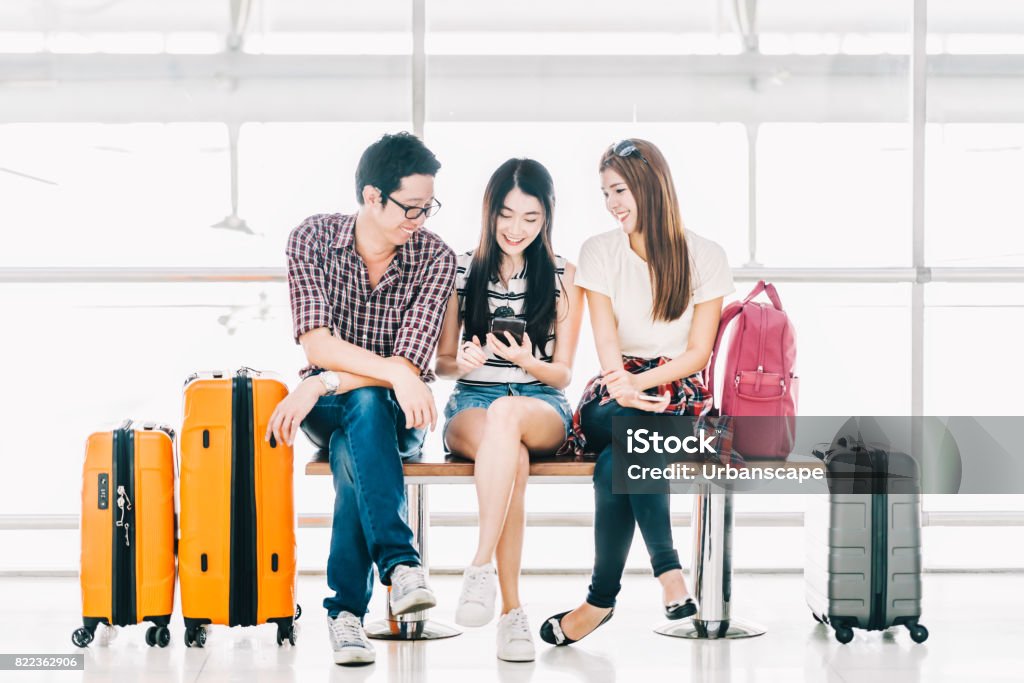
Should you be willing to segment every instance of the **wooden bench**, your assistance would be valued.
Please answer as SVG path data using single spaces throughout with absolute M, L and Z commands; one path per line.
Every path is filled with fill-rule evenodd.
M 429 509 L 426 484 L 473 484 L 474 462 L 455 456 L 440 457 L 427 455 L 408 459 L 403 464 L 405 479 L 409 524 L 425 571 L 429 566 L 427 557 L 429 521 Z M 401 616 L 391 615 L 389 602 L 385 620 L 366 625 L 366 632 L 370 638 L 393 640 L 419 640 L 444 638 L 459 635 L 460 631 L 450 626 L 430 621 L 426 611 Z M 591 484 L 594 468 L 594 461 L 577 462 L 572 456 L 552 456 L 532 459 L 530 469 L 530 483 Z M 304 469 L 307 475 L 331 475 L 327 451 L 321 450 L 315 453 Z
M 403 469 L 407 483 L 472 483 L 474 464 L 471 460 L 449 455 L 444 457 L 420 456 L 403 461 Z M 530 481 L 538 483 L 584 483 L 575 479 L 583 478 L 589 483 L 593 475 L 594 461 L 576 462 L 572 456 L 551 456 L 532 459 L 530 469 Z M 305 469 L 306 475 L 330 475 L 330 468 L 327 452 L 320 449 L 308 462 Z M 438 481 L 438 477 L 452 481 Z M 573 481 L 565 480 L 566 476 L 574 479 Z

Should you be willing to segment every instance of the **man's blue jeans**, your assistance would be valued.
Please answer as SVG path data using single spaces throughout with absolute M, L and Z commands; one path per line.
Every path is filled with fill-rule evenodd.
M 330 552 L 327 569 L 328 586 L 336 593 L 322 603 L 332 618 L 344 610 L 361 618 L 366 614 L 373 587 L 372 565 L 376 565 L 380 577 L 386 583 L 393 568 L 400 564 L 420 565 L 420 561 L 408 523 L 402 460 L 420 453 L 425 435 L 424 429 L 405 429 L 405 417 L 391 390 L 378 387 L 365 387 L 342 394 L 321 397 L 302 424 L 302 429 L 316 446 L 328 449 L 336 496 L 334 508 Z

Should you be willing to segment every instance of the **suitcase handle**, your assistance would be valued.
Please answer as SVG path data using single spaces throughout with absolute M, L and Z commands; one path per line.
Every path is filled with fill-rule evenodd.
M 147 422 L 142 427 L 144 431 L 153 431 L 155 430 L 164 432 L 173 440 L 176 435 L 175 431 L 171 426 L 163 424 L 158 424 L 154 422 Z

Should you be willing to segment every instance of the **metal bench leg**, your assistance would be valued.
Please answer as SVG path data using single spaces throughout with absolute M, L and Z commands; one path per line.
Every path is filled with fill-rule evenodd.
M 766 632 L 758 625 L 731 618 L 730 612 L 732 568 L 731 563 L 733 521 L 731 491 L 711 493 L 711 485 L 703 482 L 694 496 L 692 578 L 694 596 L 699 605 L 698 613 L 691 619 L 670 622 L 656 629 L 658 634 L 691 639 L 736 639 L 762 635 Z
M 462 633 L 457 629 L 428 619 L 429 609 L 403 615 L 392 615 L 390 607 L 390 600 L 386 600 L 387 608 L 386 619 L 374 622 L 366 626 L 365 630 L 369 638 L 387 640 L 427 640 L 453 637 Z M 429 568 L 427 552 L 427 537 L 429 525 L 429 514 L 426 488 L 424 484 L 407 484 L 406 489 L 409 524 L 413 533 L 413 540 L 419 551 L 421 563 L 425 573 L 429 574 Z

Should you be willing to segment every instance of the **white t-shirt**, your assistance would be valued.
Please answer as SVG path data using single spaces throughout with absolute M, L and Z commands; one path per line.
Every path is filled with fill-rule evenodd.
M 681 317 L 671 322 L 652 320 L 653 302 L 652 287 L 648 264 L 630 248 L 628 237 L 620 228 L 588 238 L 581 247 L 575 283 L 582 288 L 608 296 L 611 300 L 618 327 L 618 336 L 622 354 L 644 358 L 668 357 L 673 359 L 686 351 L 693 315 L 694 305 L 730 294 L 735 291 L 731 271 L 724 250 L 716 243 L 689 230 L 685 232 L 690 259 L 692 294 L 691 300 Z

